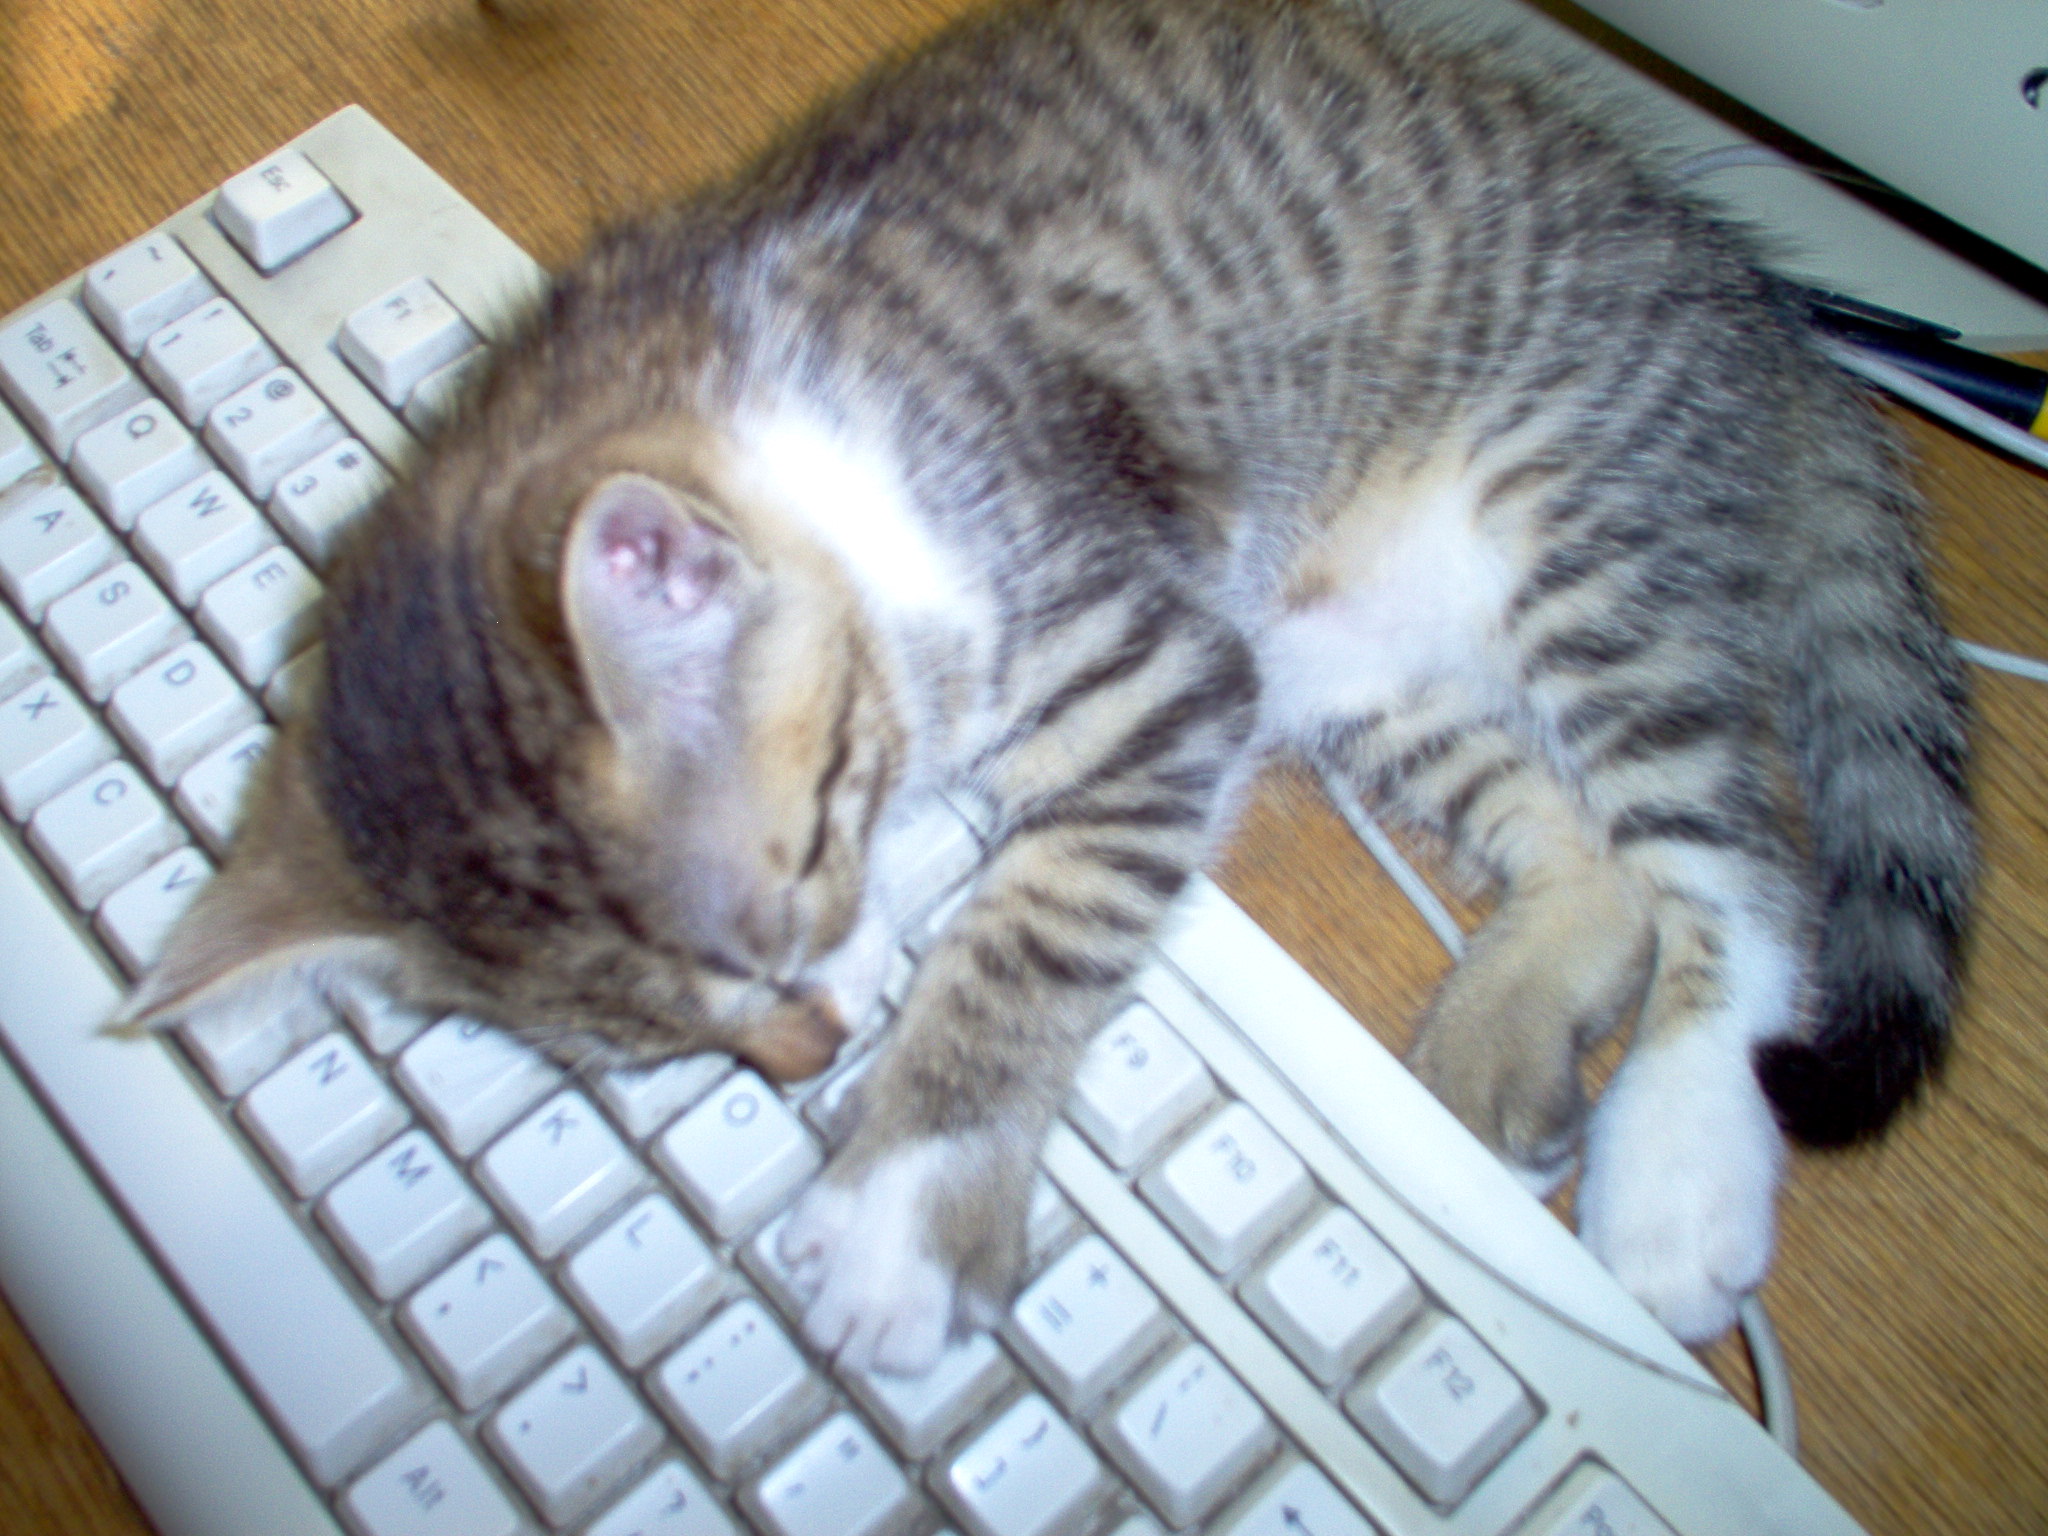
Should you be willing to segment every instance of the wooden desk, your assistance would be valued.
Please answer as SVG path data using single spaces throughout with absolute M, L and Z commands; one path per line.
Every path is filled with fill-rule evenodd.
M 361 101 L 545 263 L 568 259 L 592 224 L 732 164 L 782 119 L 879 52 L 928 31 L 961 0 L 510 0 L 330 0 L 305 8 L 263 0 L 7 0 L 0 24 L 0 312 L 121 243 L 343 103 Z M 1969 1005 L 1944 1090 L 1880 1149 L 1798 1161 L 1785 1202 L 1782 1254 L 1766 1295 L 1792 1356 L 1809 1465 L 1875 1533 L 2040 1533 L 2048 1522 L 2048 1104 L 2048 1034 L 2036 1024 L 2048 986 L 2048 798 L 2038 766 L 2048 748 L 2048 691 L 2004 677 L 1983 676 L 1979 772 L 1990 860 Z M 1279 771 L 1269 778 L 1222 870 L 1226 885 L 1376 1031 L 1395 1045 L 1444 963 L 1434 942 L 1301 778 Z M 1989 644 L 2048 656 L 2048 483 L 1915 425 L 1939 517 L 1944 586 L 1959 631 Z M 0 1312 L 0 1528 L 17 1533 L 140 1533 L 146 1528 L 29 1346 Z M 1714 1367 L 1746 1391 L 1740 1350 L 1713 1350 Z

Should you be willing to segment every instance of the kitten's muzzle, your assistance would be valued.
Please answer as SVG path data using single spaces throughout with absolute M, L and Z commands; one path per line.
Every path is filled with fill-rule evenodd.
M 849 1032 L 833 1001 L 821 991 L 805 989 L 791 992 L 780 999 L 764 1018 L 744 1031 L 735 1051 L 776 1083 L 786 1083 L 813 1077 L 830 1065 Z

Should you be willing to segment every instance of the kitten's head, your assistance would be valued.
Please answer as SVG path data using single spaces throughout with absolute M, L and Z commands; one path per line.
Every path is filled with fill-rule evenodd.
M 126 1013 L 138 1025 L 372 994 L 427 1011 L 459 1010 L 545 1037 L 603 1038 L 628 1058 L 727 1049 L 786 1079 L 822 1069 L 844 1033 L 830 1001 L 802 985 L 804 967 L 844 939 L 858 914 L 868 838 L 901 764 L 903 735 L 855 599 L 829 558 L 724 482 L 716 450 L 677 428 L 608 435 L 561 452 L 456 443 L 381 509 L 345 558 L 328 600 L 326 677 L 265 764 L 231 859 L 183 919 Z

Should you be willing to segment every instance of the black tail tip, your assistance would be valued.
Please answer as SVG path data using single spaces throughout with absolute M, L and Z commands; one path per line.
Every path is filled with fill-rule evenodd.
M 1921 1083 L 1938 1071 L 1945 1041 L 1945 1024 L 1923 1005 L 1907 1008 L 1912 1018 L 1862 1016 L 1847 1028 L 1841 1019 L 1827 1021 L 1813 1042 L 1782 1040 L 1760 1043 L 1753 1057 L 1755 1071 L 1782 1129 L 1795 1140 L 1816 1148 L 1844 1147 L 1874 1138 L 1917 1093 Z

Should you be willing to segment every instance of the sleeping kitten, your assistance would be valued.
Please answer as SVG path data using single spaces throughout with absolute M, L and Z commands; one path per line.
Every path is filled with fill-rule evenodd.
M 999 1311 L 1017 1273 L 1032 1162 L 1086 1044 L 1110 1015 L 1262 752 L 1292 747 L 1447 842 L 1502 886 L 1499 907 L 1421 1021 L 1413 1065 L 1469 1126 L 1541 1188 L 1585 1148 L 1584 1239 L 1681 1338 L 1714 1336 L 1767 1268 L 1782 1134 L 1840 1143 L 1879 1129 L 1942 1050 L 1975 859 L 1964 785 L 1965 686 L 1916 557 L 1917 504 L 1875 413 L 1826 360 L 1750 241 L 1544 87 L 1334 4 L 1217 0 L 1054 0 L 973 19 L 838 102 L 737 180 L 599 241 L 413 477 L 368 520 L 331 583 L 325 684 L 273 754 L 236 849 L 130 1007 L 151 1024 L 386 993 L 633 1060 L 717 1047 L 787 1079 L 820 1071 L 873 999 L 940 792 L 982 803 L 995 832 L 968 899 L 923 961 L 843 1147 L 789 1225 L 785 1253 L 816 1288 L 807 1333 L 852 1363 L 922 1370 L 952 1328 Z M 1577 1073 L 1583 1049 L 1631 1018 L 1635 1044 L 1590 1120 Z

